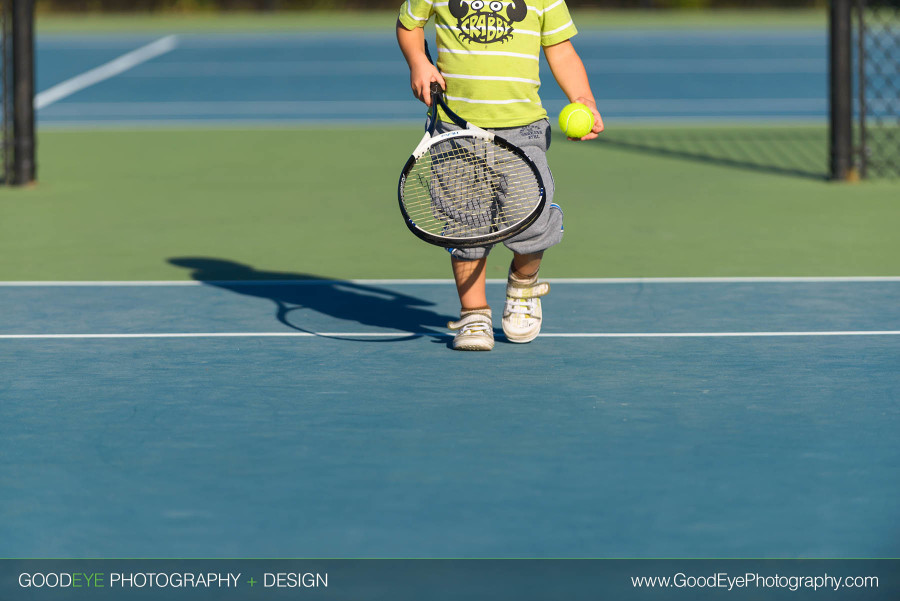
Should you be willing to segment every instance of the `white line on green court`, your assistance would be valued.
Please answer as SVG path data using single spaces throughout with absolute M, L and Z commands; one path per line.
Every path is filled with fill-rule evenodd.
M 448 337 L 453 334 L 426 332 L 410 332 L 397 331 L 393 332 L 225 332 L 203 333 L 157 333 L 97 334 L 6 334 L 0 335 L 0 340 L 54 340 L 77 339 L 158 339 L 189 338 L 304 338 L 315 337 L 338 338 L 372 338 L 420 336 L 425 337 Z M 900 336 L 900 330 L 861 331 L 813 331 L 773 332 L 680 332 L 614 333 L 542 333 L 540 338 L 747 338 L 770 337 L 828 337 L 851 336 Z

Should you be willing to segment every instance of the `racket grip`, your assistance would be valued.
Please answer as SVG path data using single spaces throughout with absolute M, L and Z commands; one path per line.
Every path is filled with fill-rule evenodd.
M 434 102 L 434 98 L 442 99 L 443 90 L 439 82 L 431 82 L 430 87 L 430 93 Z

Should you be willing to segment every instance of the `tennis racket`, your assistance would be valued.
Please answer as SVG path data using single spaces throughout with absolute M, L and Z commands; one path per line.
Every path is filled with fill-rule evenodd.
M 425 242 L 448 248 L 466 248 L 487 245 L 506 240 L 530 226 L 542 212 L 546 198 L 544 184 L 537 167 L 521 149 L 499 136 L 466 122 L 447 106 L 440 83 L 433 82 L 430 89 L 432 101 L 426 124 L 426 133 L 404 166 L 399 182 L 398 192 L 400 209 L 408 229 Z M 438 105 L 461 130 L 436 135 Z

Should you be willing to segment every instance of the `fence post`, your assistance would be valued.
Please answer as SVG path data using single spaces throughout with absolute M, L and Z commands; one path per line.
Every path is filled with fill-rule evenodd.
M 832 0 L 830 10 L 830 50 L 829 55 L 830 87 L 830 175 L 832 180 L 849 180 L 856 179 L 858 175 L 854 167 L 852 157 L 852 67 L 851 0 Z
M 34 119 L 34 0 L 12 0 L 13 14 L 12 36 L 13 40 L 13 82 L 14 113 L 13 117 L 14 139 L 14 159 L 12 183 L 16 185 L 30 184 L 36 177 Z

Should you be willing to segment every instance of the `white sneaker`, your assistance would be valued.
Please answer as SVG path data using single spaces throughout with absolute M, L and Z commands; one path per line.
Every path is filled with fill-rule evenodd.
M 535 339 L 541 330 L 542 316 L 541 302 L 540 297 L 545 295 L 550 291 L 549 283 L 535 281 L 531 283 L 520 283 L 510 277 L 507 284 L 506 301 L 502 319 L 502 328 L 508 340 L 515 343 L 526 343 Z
M 483 310 L 462 311 L 460 320 L 448 323 L 448 328 L 457 332 L 452 342 L 452 348 L 456 350 L 477 351 L 490 351 L 494 345 L 493 329 L 490 309 Z

